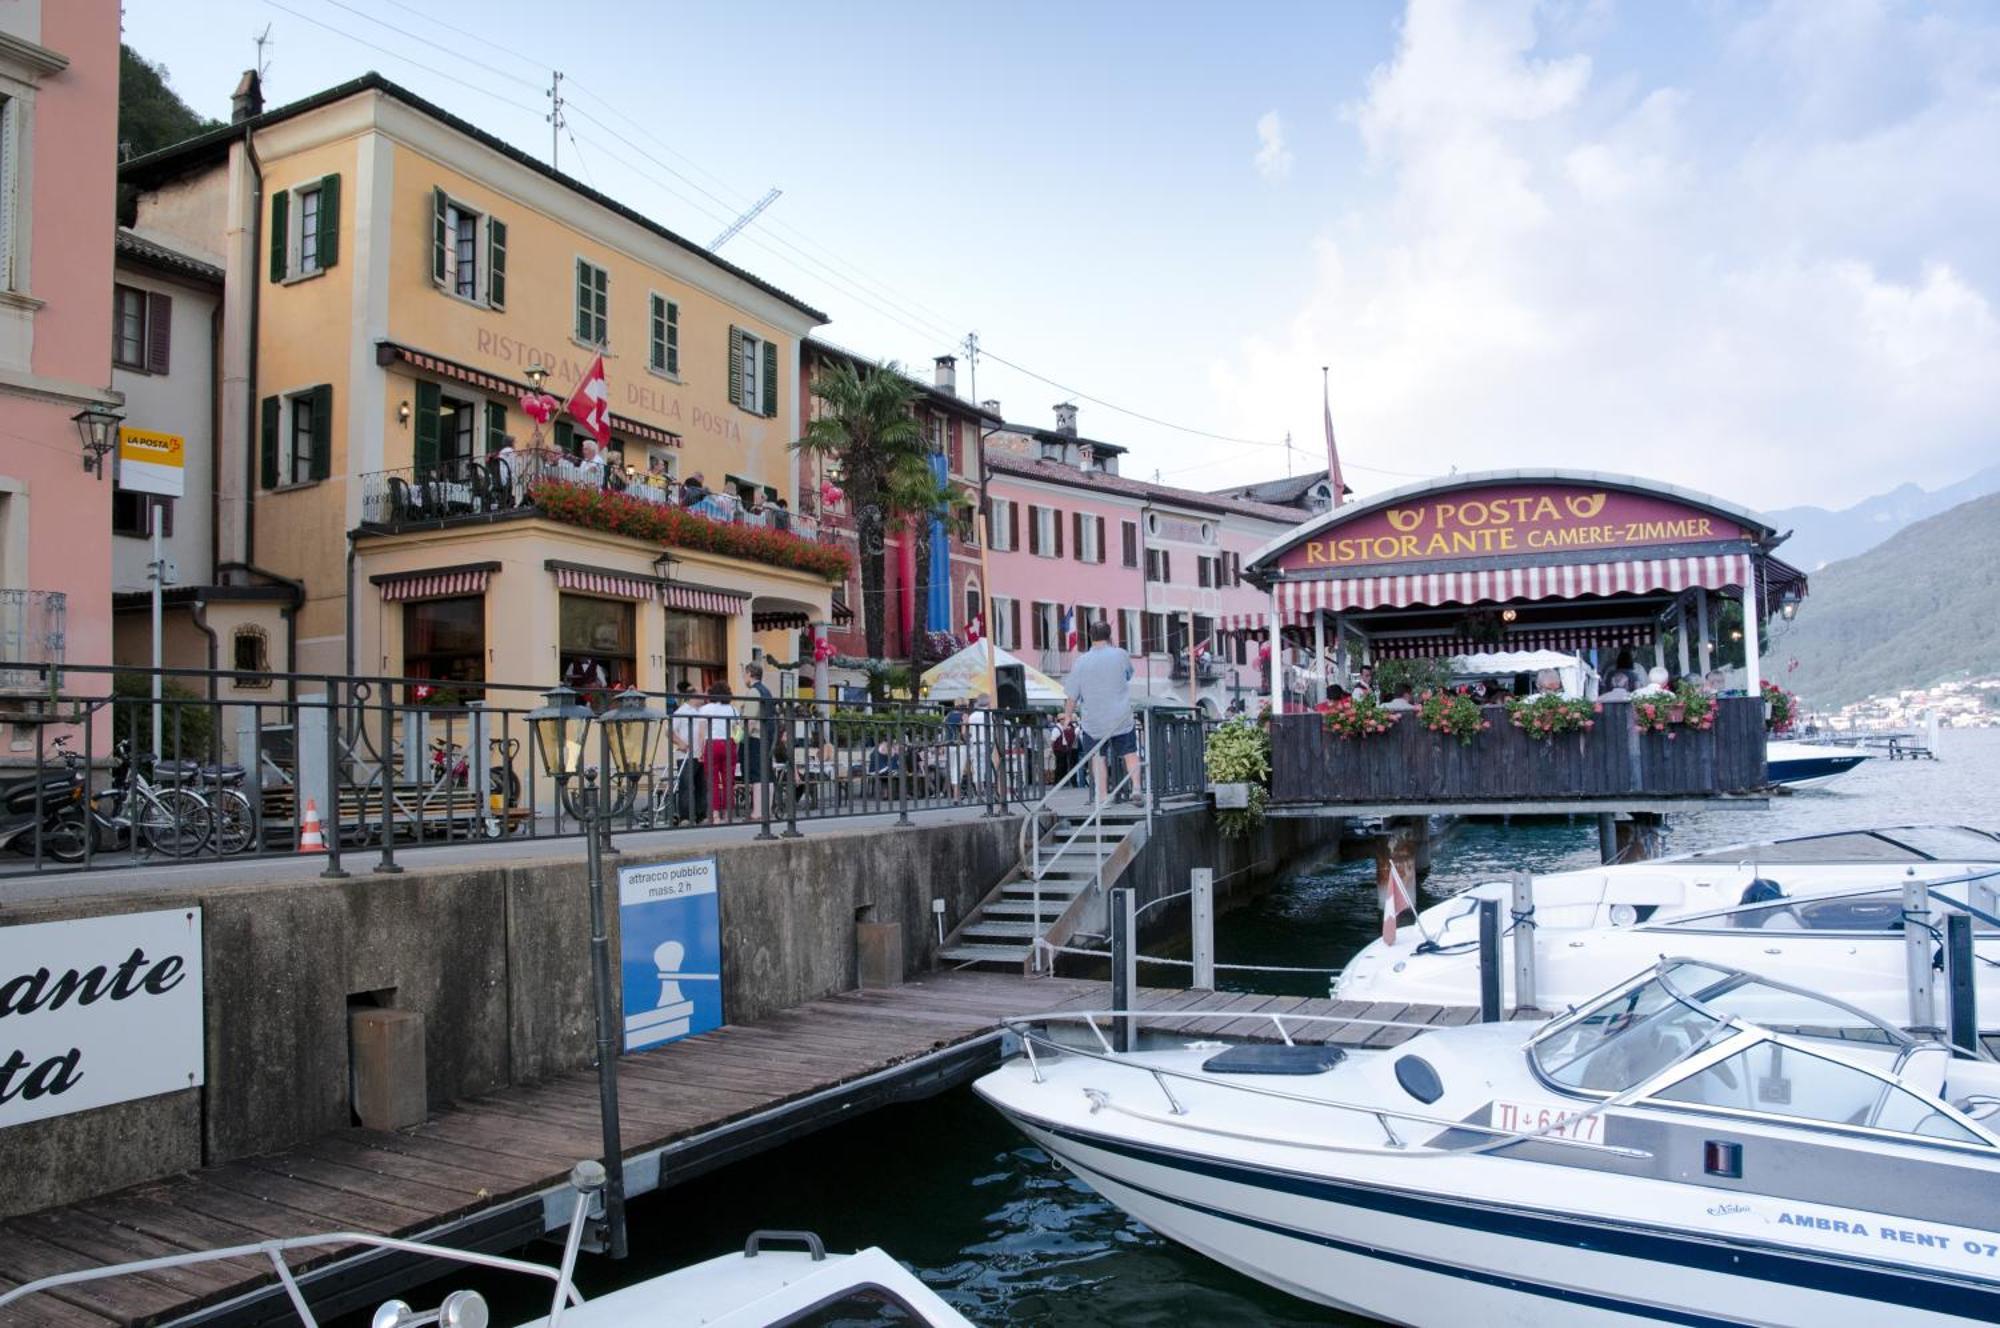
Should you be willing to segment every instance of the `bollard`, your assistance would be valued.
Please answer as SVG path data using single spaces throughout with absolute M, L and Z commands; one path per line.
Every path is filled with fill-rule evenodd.
M 1192 934 L 1192 986 L 1198 990 L 1215 991 L 1213 868 L 1196 868 L 1191 871 L 1190 907 Z
M 1902 912 L 1910 1015 L 1907 1030 L 1919 1036 L 1937 1036 L 1943 1031 L 1937 1023 L 1933 977 L 1934 965 L 1927 882 L 1917 879 L 1905 879 L 1903 886 Z
M 1976 1004 L 1976 975 L 1973 945 L 1973 919 L 1969 914 L 1954 912 L 1945 918 L 1948 992 L 1948 1013 L 1950 1041 L 1953 1046 L 1975 1057 L 1981 1051 Z
M 1610 865 L 1618 861 L 1616 818 L 1614 813 L 1601 813 L 1598 818 L 1598 827 L 1601 864 Z
M 1536 957 L 1537 924 L 1534 919 L 1532 876 L 1526 873 L 1515 873 L 1512 882 L 1512 948 L 1514 964 L 1514 1002 L 1516 1010 L 1537 1008 Z
M 1110 890 L 1111 934 L 1111 1003 L 1113 1010 L 1122 1012 L 1132 1008 L 1136 990 L 1136 941 L 1135 892 L 1132 887 L 1120 886 Z M 1130 1019 L 1121 1015 L 1113 1020 L 1112 1041 L 1115 1052 L 1125 1053 L 1132 1050 L 1132 1024 Z
M 1500 941 L 1500 900 L 1482 897 L 1478 904 L 1478 940 L 1481 1022 L 1499 1022 L 1502 1016 L 1501 1002 Z

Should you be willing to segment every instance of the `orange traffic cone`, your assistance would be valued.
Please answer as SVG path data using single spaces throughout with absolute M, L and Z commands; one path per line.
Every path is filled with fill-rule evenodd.
M 301 828 L 297 852 L 301 854 L 322 854 L 326 852 L 321 823 L 314 799 L 308 799 Z

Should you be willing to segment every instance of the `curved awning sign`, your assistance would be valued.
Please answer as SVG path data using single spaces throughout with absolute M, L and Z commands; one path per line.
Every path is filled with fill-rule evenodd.
M 1580 560 L 1595 560 L 1615 550 L 1753 540 L 1760 535 L 1717 509 L 1701 507 L 1670 496 L 1592 484 L 1527 482 L 1440 489 L 1356 514 L 1353 520 L 1330 522 L 1282 551 L 1266 566 L 1297 574 L 1353 568 L 1401 566 L 1458 560 L 1528 558 L 1573 554 Z

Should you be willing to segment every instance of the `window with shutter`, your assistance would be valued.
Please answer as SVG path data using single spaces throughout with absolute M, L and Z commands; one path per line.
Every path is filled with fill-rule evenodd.
M 113 364 L 121 368 L 144 371 L 147 340 L 147 293 L 135 287 L 118 285 L 114 287 Z
M 766 341 L 761 344 L 763 366 L 762 401 L 762 412 L 766 417 L 775 418 L 778 412 L 778 370 L 776 346 L 773 342 Z
M 1160 553 L 1160 565 L 1161 569 L 1160 580 L 1164 583 L 1171 583 L 1173 579 L 1171 568 L 1171 551 L 1162 549 Z
M 1008 506 L 1008 546 L 1009 550 L 1019 548 L 1019 506 L 1010 502 Z
M 318 267 L 323 269 L 335 266 L 338 259 L 339 237 L 340 175 L 333 174 L 322 177 L 319 187 L 316 254 Z
M 322 270 L 318 248 L 321 233 L 322 195 L 318 185 L 296 190 L 293 208 L 297 233 L 292 236 L 292 248 L 297 256 L 296 276 L 303 277 L 313 275 Z
M 741 328 L 731 325 L 729 329 L 728 358 L 728 394 L 732 405 L 743 406 L 744 369 L 743 356 L 743 334 Z
M 148 292 L 147 297 L 146 328 L 146 370 L 153 374 L 165 374 L 169 372 L 171 332 L 171 296 L 158 292 Z
M 1060 558 L 1064 555 L 1064 523 L 1062 519 L 1063 513 L 1058 509 L 1050 509 L 1050 525 L 1053 542 L 1051 557 Z
M 487 220 L 488 285 L 487 294 L 487 304 L 494 309 L 504 309 L 506 301 L 507 228 L 505 223 L 490 216 Z
M 1082 512 L 1072 513 L 1072 544 L 1073 556 L 1079 561 L 1087 561 L 1085 534 L 1084 530 L 1085 516 Z
M 281 401 L 276 395 L 263 398 L 261 405 L 260 438 L 260 480 L 262 488 L 271 489 L 279 486 L 279 456 Z
M 1021 606 L 1018 600 L 1009 601 L 1009 639 L 1008 646 L 1012 649 L 1019 649 L 1021 637 Z
M 283 282 L 287 276 L 287 249 L 290 237 L 289 218 L 290 193 L 279 189 L 272 194 L 269 242 L 269 276 L 273 283 Z
M 434 468 L 438 462 L 441 425 L 441 388 L 437 383 L 420 381 L 416 384 L 413 435 L 413 464 L 420 472 Z
M 1095 554 L 1094 561 L 1100 565 L 1106 561 L 1106 547 L 1105 543 L 1106 523 L 1104 518 L 1100 516 L 1094 518 L 1095 524 Z
M 1129 568 L 1139 567 L 1139 547 L 1137 522 L 1121 522 L 1122 552 L 1122 565 Z
M 678 305 L 657 293 L 652 293 L 649 304 L 649 366 L 654 372 L 677 377 L 679 372 L 678 355 Z
M 489 455 L 498 452 L 506 445 L 507 435 L 507 410 L 503 401 L 488 401 L 486 405 L 485 450 Z
M 443 189 L 434 187 L 432 199 L 432 258 L 431 271 L 433 283 L 443 288 L 447 280 L 450 240 L 448 216 L 449 206 L 447 197 Z
M 575 338 L 589 346 L 603 347 L 608 345 L 608 271 L 579 257 L 576 261 L 576 305 Z
M 306 479 L 323 480 L 329 477 L 334 434 L 333 419 L 332 386 L 327 383 L 316 387 L 308 394 L 313 419 L 318 432 L 309 458 Z

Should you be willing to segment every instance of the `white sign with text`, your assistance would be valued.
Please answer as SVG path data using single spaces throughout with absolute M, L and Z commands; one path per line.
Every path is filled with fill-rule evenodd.
M 0 927 L 0 1128 L 198 1086 L 204 1079 L 203 1033 L 202 915 L 198 907 Z

